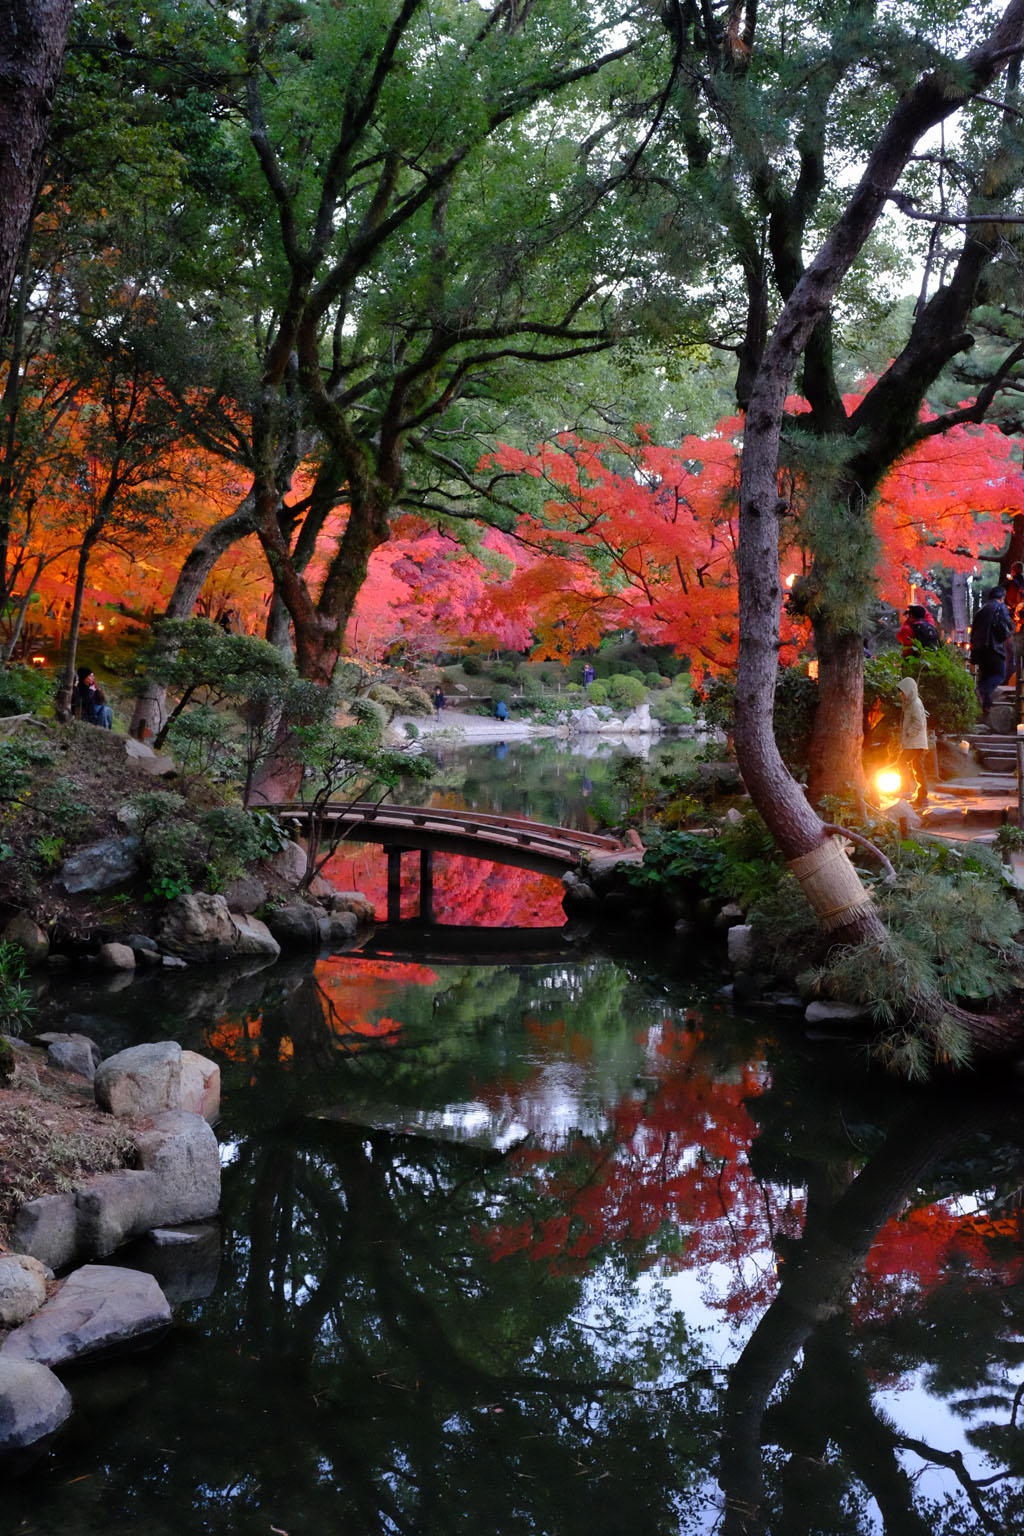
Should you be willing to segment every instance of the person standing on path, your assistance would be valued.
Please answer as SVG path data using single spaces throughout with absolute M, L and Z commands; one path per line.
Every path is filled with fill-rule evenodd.
M 434 689 L 433 700 L 436 715 L 439 717 L 446 704 L 446 697 L 440 685 Z
M 906 676 L 897 685 L 902 698 L 901 747 L 900 756 L 908 762 L 918 788 L 912 803 L 916 809 L 921 807 L 928 801 L 928 785 L 926 765 L 929 748 L 927 716 L 919 696 L 917 682 Z
M 970 660 L 977 670 L 976 684 L 983 712 L 987 713 L 991 708 L 996 689 L 1003 681 L 1006 671 L 1006 657 L 1005 642 L 1013 630 L 1013 619 L 1004 601 L 1005 591 L 1003 587 L 997 586 L 990 590 L 971 627 L 970 638 Z

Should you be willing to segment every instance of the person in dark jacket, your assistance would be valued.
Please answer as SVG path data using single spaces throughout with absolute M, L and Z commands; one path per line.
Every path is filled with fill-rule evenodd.
M 112 729 L 112 709 L 106 702 L 104 695 L 97 685 L 95 677 L 91 669 L 85 665 L 78 667 L 76 684 L 72 691 L 71 703 L 72 713 L 86 723 L 107 729 Z
M 439 684 L 434 690 L 433 701 L 436 714 L 439 716 L 446 705 L 446 698 L 442 688 Z
M 991 707 L 996 689 L 1003 681 L 1006 671 L 1006 640 L 1013 630 L 1013 619 L 1004 601 L 1004 587 L 998 586 L 990 590 L 972 624 L 970 634 L 970 660 L 977 670 L 976 684 L 983 711 L 987 712 Z

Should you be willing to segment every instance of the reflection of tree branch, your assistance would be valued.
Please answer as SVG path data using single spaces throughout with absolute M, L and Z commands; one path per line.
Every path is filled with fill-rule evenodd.
M 962 1454 L 959 1450 L 947 1452 L 931 1447 L 924 1442 L 908 1436 L 896 1435 L 893 1441 L 898 1448 L 912 1450 L 923 1459 L 952 1470 L 984 1526 L 996 1536 L 1004 1536 L 1005 1525 L 993 1517 L 986 1507 L 979 1492 L 980 1488 L 991 1485 L 1010 1475 L 1008 1472 L 980 1481 L 972 1478 L 967 1471 Z
M 913 1483 L 897 1459 L 897 1430 L 873 1407 L 870 1381 L 862 1362 L 853 1356 L 845 1317 L 823 1324 L 807 1341 L 800 1373 L 778 1409 L 768 1411 L 789 1433 L 779 1435 L 795 1453 L 786 1474 L 786 1487 L 798 1483 L 798 1503 L 806 1508 L 804 1478 L 808 1465 L 818 1467 L 830 1440 L 839 1446 L 844 1461 L 876 1500 L 887 1536 L 929 1536 L 933 1525 L 913 1506 Z M 824 1528 L 823 1512 L 814 1523 Z
M 998 1107 L 965 1096 L 946 1105 L 942 1115 L 931 1100 L 913 1109 L 895 1126 L 843 1194 L 830 1202 L 814 1180 L 809 1185 L 804 1234 L 792 1260 L 783 1267 L 780 1292 L 759 1323 L 732 1370 L 723 1407 L 723 1431 L 718 1478 L 725 1497 L 723 1536 L 756 1536 L 767 1527 L 761 1458 L 763 1424 L 768 1400 L 799 1351 L 819 1326 L 839 1312 L 880 1228 L 899 1211 L 937 1157 L 957 1144 L 966 1134 L 999 1113 Z

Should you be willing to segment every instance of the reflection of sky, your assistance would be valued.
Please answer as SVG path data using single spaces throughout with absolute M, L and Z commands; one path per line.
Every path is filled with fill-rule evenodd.
M 684 1318 L 688 1337 L 697 1337 L 718 1391 L 776 1291 L 772 1232 L 798 1233 L 804 1191 L 754 1179 L 747 1161 L 747 1139 L 755 1130 L 743 1102 L 763 1084 L 764 1063 L 722 1045 L 712 1009 L 673 1007 L 664 996 L 624 992 L 621 1031 L 613 1030 L 607 1012 L 587 1006 L 612 977 L 602 963 L 560 964 L 533 973 L 501 1021 L 500 1048 L 466 1058 L 466 1077 L 438 1079 L 438 1097 L 430 1099 L 431 1077 L 425 1074 L 416 1105 L 375 1103 L 364 1109 L 365 1122 L 509 1152 L 508 1181 L 492 1206 L 495 1229 L 517 1226 L 516 1197 L 536 1177 L 544 1216 L 567 1209 L 557 1179 L 572 1162 L 559 1154 L 579 1141 L 602 1142 L 600 1172 L 581 1174 L 601 1209 L 592 1247 L 580 1256 L 585 1291 L 572 1323 L 588 1333 L 599 1360 L 643 1356 L 643 1329 L 665 1306 Z M 886 1227 L 854 1296 L 854 1340 L 870 1312 L 876 1360 L 887 1307 L 900 1310 L 925 1288 L 941 1283 L 951 1256 L 942 1243 L 923 1246 L 927 1232 L 910 1218 Z M 876 1387 L 873 1404 L 905 1433 L 947 1455 L 960 1453 L 968 1470 L 983 1477 L 995 1469 L 967 1440 L 972 1423 L 991 1422 L 1000 1411 L 984 1401 L 964 1419 L 927 1388 L 925 1371 L 906 1370 L 895 1386 Z M 358 1011 L 401 1013 L 402 991 L 429 984 L 406 967 L 355 962 L 349 979 L 361 986 Z M 916 1485 L 915 1499 L 960 1496 L 954 1470 L 923 1465 L 916 1453 L 903 1452 L 903 1463 Z M 709 1477 L 702 1502 L 680 1513 L 679 1531 L 711 1533 L 720 1517 L 720 1494 Z M 431 1042 L 446 1034 L 446 973 L 429 974 Z M 974 1194 L 939 1202 L 951 1232 L 978 1207 Z M 641 1388 L 671 1388 L 679 1364 L 667 1357 L 660 1379 Z M 345 1001 L 347 960 L 332 961 L 340 1005 Z M 622 1287 L 623 1265 L 608 1257 L 621 1242 L 629 1255 L 630 1287 Z M 508 1251 L 529 1255 L 530 1231 Z M 545 1259 L 555 1268 L 565 1262 L 557 1245 Z M 612 1126 L 621 1131 L 617 1150 L 609 1143 Z M 468 1019 L 457 1011 L 455 1029 L 465 1030 Z M 674 1180 L 682 1194 L 664 1195 Z

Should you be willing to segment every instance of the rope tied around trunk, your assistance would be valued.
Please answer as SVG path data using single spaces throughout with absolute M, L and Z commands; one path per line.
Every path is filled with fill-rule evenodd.
M 833 931 L 848 925 L 863 909 L 871 905 L 871 895 L 865 888 L 838 838 L 832 835 L 807 853 L 787 862 L 826 931 Z

